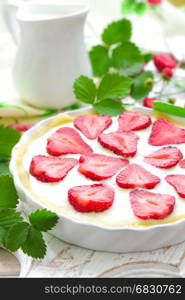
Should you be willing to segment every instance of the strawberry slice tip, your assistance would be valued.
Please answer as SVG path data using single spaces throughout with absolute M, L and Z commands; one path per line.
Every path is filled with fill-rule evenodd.
M 93 185 L 85 185 L 72 187 L 68 192 L 68 199 L 70 203 L 77 211 L 85 213 L 86 212 L 101 212 L 108 209 L 108 208 L 112 206 L 114 199 L 114 189 L 106 185 L 100 184 L 95 184 Z
M 144 129 L 150 126 L 151 124 L 151 118 L 147 115 L 143 115 L 139 113 L 135 112 L 128 112 L 128 111 L 121 114 L 118 119 L 119 126 L 119 130 L 120 132 L 125 131 L 132 131 Z
M 145 156 L 144 161 L 149 164 L 158 168 L 165 168 L 165 169 L 173 167 L 183 158 L 183 156 L 180 150 L 176 147 L 168 146 L 169 147 L 164 147 L 160 149 L 155 151 L 149 155 Z
M 78 170 L 79 172 L 92 180 L 103 180 L 111 177 L 115 175 L 119 170 L 128 165 L 128 163 L 129 163 L 127 159 L 118 158 L 110 156 L 98 154 L 90 154 L 92 155 L 81 156 L 80 159 L 80 165 Z
M 114 132 L 106 134 L 101 134 L 98 139 L 98 140 L 103 147 L 107 148 L 117 154 L 123 156 L 128 157 L 132 157 L 136 154 L 137 150 L 137 142 L 139 138 L 134 132 Z
M 177 192 L 180 196 L 180 197 L 185 198 L 185 175 L 169 175 L 165 177 L 166 181 L 171 185 L 172 185 Z
M 35 177 L 38 180 L 44 182 L 57 182 L 62 180 L 68 173 L 72 168 L 78 164 L 78 160 L 71 158 L 60 158 L 41 155 L 38 155 L 33 157 L 30 165 L 30 171 L 31 175 Z
M 91 153 L 92 151 L 91 147 L 83 141 L 83 140 L 77 131 L 72 128 L 68 127 L 63 127 L 59 129 L 48 138 L 47 145 L 47 151 L 50 155 L 59 156 L 65 154 L 84 154 Z
M 185 143 L 185 129 L 181 128 L 177 125 L 173 123 L 171 123 L 167 120 L 163 118 L 159 118 L 159 119 L 155 121 L 153 125 L 151 134 L 149 138 L 149 144 L 153 145 L 154 146 L 159 146 L 173 144 L 180 144 Z
M 82 132 L 87 138 L 92 140 L 97 138 L 100 134 L 112 124 L 112 120 L 111 117 L 102 115 L 87 115 L 83 116 L 80 116 L 76 118 L 74 122 L 74 126 Z
M 131 164 L 118 174 L 116 181 L 119 186 L 123 188 L 137 188 L 137 187 L 149 189 L 153 188 L 158 184 L 160 183 L 160 178 L 154 175 L 139 165 L 135 164 Z
M 170 215 L 172 212 L 174 208 L 175 202 L 175 197 L 172 196 L 167 194 L 162 194 L 154 193 L 147 191 L 139 189 L 137 189 L 131 192 L 130 193 L 130 201 L 132 209 L 135 215 L 139 218 L 144 220 L 153 219 L 162 219 Z

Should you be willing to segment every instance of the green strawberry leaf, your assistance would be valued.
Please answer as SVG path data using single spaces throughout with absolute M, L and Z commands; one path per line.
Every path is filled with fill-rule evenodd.
M 96 92 L 96 87 L 92 79 L 89 78 L 85 76 L 80 76 L 75 80 L 73 88 L 74 88 L 74 93 L 77 99 L 81 101 L 89 104 L 93 104 L 94 100 L 95 102 Z
M 6 235 L 4 244 L 7 249 L 13 252 L 18 250 L 26 240 L 28 235 L 29 229 L 29 224 L 24 222 L 21 222 L 11 226 Z
M 146 63 L 150 62 L 153 58 L 153 54 L 151 53 L 144 53 L 143 56 L 144 56 L 144 60 Z
M 17 206 L 18 202 L 18 197 L 13 181 L 12 177 L 8 175 L 0 175 L 0 209 L 13 208 L 14 208 Z
M 97 102 L 99 102 L 106 99 L 120 99 L 126 96 L 129 92 L 131 84 L 131 80 L 129 77 L 121 76 L 122 75 L 115 73 L 111 73 L 113 74 L 108 74 L 104 76 L 98 88 L 97 97 Z
M 31 226 L 30 226 L 28 234 L 26 240 L 22 245 L 21 248 L 25 254 L 34 258 L 42 258 L 45 256 L 46 252 L 46 245 L 41 232 L 35 228 Z
M 120 69 L 120 73 L 126 76 L 132 76 L 136 74 L 141 71 L 141 70 L 144 65 L 144 58 L 139 49 L 136 45 L 130 42 L 126 42 L 119 46 L 114 49 L 112 55 L 112 64 L 114 68 Z
M 142 15 L 147 11 L 148 7 L 147 3 L 141 2 L 140 2 L 136 4 L 135 9 L 136 14 L 141 15 Z
M 1 174 L 6 175 L 10 175 L 9 166 L 8 162 L 2 161 L 0 161 L 0 175 L 3 175 Z
M 160 112 L 166 113 L 171 115 L 185 118 L 185 108 L 181 107 L 175 105 L 162 102 L 158 101 L 155 101 L 153 104 L 153 109 Z
M 76 110 L 81 108 L 83 106 L 79 103 L 76 103 L 72 104 L 70 107 L 69 105 L 69 110 Z
M 105 47 L 100 45 L 96 45 L 98 46 L 95 46 L 90 50 L 89 55 L 93 71 L 93 75 L 96 77 L 100 77 L 102 76 L 109 71 L 110 63 L 109 55 L 108 52 L 108 48 Z
M 3 227 L 4 229 L 8 229 L 12 226 L 19 222 L 22 222 L 23 220 L 22 216 L 21 216 L 20 212 L 16 212 L 15 209 L 1 209 L 0 212 L 0 227 Z
M 5 234 L 6 236 L 6 230 L 2 227 L 0 227 L 0 244 L 4 244 Z
M 9 127 L 5 127 L 4 125 L 0 125 L 0 159 L 2 160 L 6 159 L 5 160 L 10 158 L 12 150 L 15 145 L 19 140 L 21 136 L 21 133 Z
M 122 0 L 121 5 L 121 12 L 124 14 L 130 14 L 134 12 L 135 12 L 136 8 L 137 2 L 136 0 Z
M 49 211 L 45 209 L 41 209 L 43 210 L 38 210 L 29 215 L 29 220 L 32 225 L 32 226 L 41 231 L 46 232 L 51 229 L 56 225 L 58 221 L 58 217 L 56 214 L 56 213 Z
M 150 91 L 151 91 L 153 87 L 153 83 L 152 83 L 154 76 L 152 72 L 148 71 L 140 73 L 137 77 L 134 78 L 131 88 L 131 95 L 134 99 L 139 100 L 148 95 Z
M 104 30 L 102 34 L 102 41 L 109 46 L 115 44 L 125 42 L 130 40 L 132 32 L 132 25 L 130 21 L 126 19 L 120 19 L 122 20 L 115 21 L 107 26 Z
M 122 113 L 125 109 L 123 103 L 121 101 L 117 101 L 109 99 L 107 99 L 95 104 L 94 103 L 94 107 L 97 112 L 104 115 L 112 116 L 116 116 Z

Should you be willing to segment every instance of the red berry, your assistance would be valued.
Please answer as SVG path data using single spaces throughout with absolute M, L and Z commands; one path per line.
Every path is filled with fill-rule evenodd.
M 172 69 L 176 68 L 177 62 L 176 64 L 176 60 L 173 57 L 168 54 L 155 54 L 153 60 L 154 58 L 154 63 L 159 72 L 162 72 L 164 68 L 168 68 Z
M 84 142 L 78 132 L 72 128 L 68 127 L 63 127 L 59 129 L 48 138 L 47 145 L 47 151 L 50 155 L 59 156 L 63 154 L 87 154 L 92 152 L 92 150 L 90 146 Z
M 112 120 L 111 117 L 107 116 L 99 115 L 86 115 L 84 116 L 80 116 L 75 119 L 74 123 L 75 127 L 81 131 L 87 138 L 91 139 L 95 139 L 106 129 L 112 124 Z
M 137 187 L 149 189 L 154 188 L 159 182 L 160 184 L 160 178 L 154 175 L 139 165 L 135 164 L 131 164 L 122 171 L 119 174 L 116 179 L 117 184 L 121 187 L 124 188 L 135 188 Z
M 90 185 L 76 186 L 68 190 L 68 199 L 70 203 L 76 210 L 84 213 L 87 212 L 101 212 L 108 209 L 108 208 L 112 206 L 114 199 L 114 193 L 115 195 L 113 188 L 110 187 L 106 185 L 100 184 L 93 184 L 95 185 Z
M 31 175 L 38 179 L 39 181 L 46 182 L 57 182 L 62 180 L 74 166 L 78 164 L 78 160 L 70 158 L 60 158 L 41 155 L 37 155 L 39 156 L 34 156 L 31 162 L 30 169 L 30 171 Z
M 78 171 L 87 177 L 93 180 L 103 180 L 111 177 L 115 175 L 118 171 L 124 167 L 129 163 L 127 159 L 124 159 L 105 155 L 97 154 L 93 154 L 91 155 L 85 155 L 80 157 L 80 165 Z
M 150 108 L 153 108 L 153 102 L 157 100 L 157 98 L 153 98 L 145 97 L 143 101 L 143 106 Z
M 185 175 L 169 175 L 165 177 L 166 181 L 175 188 L 175 189 L 180 196 L 180 197 L 185 198 Z
M 98 139 L 98 140 L 103 147 L 107 148 L 117 154 L 123 156 L 128 157 L 132 157 L 136 154 L 137 150 L 137 142 L 139 138 L 134 132 L 114 132 L 106 134 L 101 134 Z
M 178 148 L 170 146 L 166 147 L 164 147 L 156 151 L 155 151 L 149 155 L 145 156 L 144 161 L 149 164 L 158 168 L 165 168 L 165 169 L 173 167 L 183 158 L 183 156 L 181 152 Z
M 33 124 L 29 124 L 17 123 L 13 123 L 9 125 L 11 126 L 10 127 L 18 131 L 22 131 L 20 132 L 25 131 L 26 131 L 33 127 L 34 125 Z
M 147 0 L 147 2 L 151 5 L 160 5 L 161 4 L 163 0 Z
M 162 72 L 164 79 L 167 79 L 168 80 L 173 77 L 173 70 L 171 68 L 167 68 L 167 67 L 163 69 Z
M 175 197 L 172 196 L 167 194 L 162 194 L 154 193 L 144 190 L 137 189 L 131 192 L 130 193 L 130 200 L 132 209 L 135 215 L 139 218 L 144 220 L 153 219 L 162 219 L 170 215 L 172 212 L 174 208 L 175 202 Z
M 134 131 L 144 129 L 150 126 L 151 122 L 151 118 L 147 115 L 145 115 L 135 112 L 125 112 L 120 115 L 118 120 L 119 126 L 119 130 L 120 132 L 125 131 Z
M 185 129 L 181 128 L 177 125 L 173 123 L 171 123 L 167 120 L 163 118 L 160 118 L 154 122 L 153 125 L 151 134 L 149 138 L 149 144 L 153 145 L 154 146 L 159 146 L 173 144 L 181 144 L 185 143 Z

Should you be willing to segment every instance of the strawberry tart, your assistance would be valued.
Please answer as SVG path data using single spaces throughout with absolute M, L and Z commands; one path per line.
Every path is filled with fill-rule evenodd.
M 14 162 L 16 169 L 16 175 L 24 190 L 40 204 L 74 221 L 109 228 L 135 228 L 150 227 L 161 224 L 173 223 L 185 219 L 185 177 L 184 173 L 185 163 L 183 156 L 185 148 L 185 129 L 181 126 L 162 117 L 158 118 L 132 111 L 122 112 L 119 117 L 110 117 L 93 113 L 72 117 L 63 114 L 50 120 L 43 126 L 36 126 L 23 136 L 21 143 L 14 151 Z

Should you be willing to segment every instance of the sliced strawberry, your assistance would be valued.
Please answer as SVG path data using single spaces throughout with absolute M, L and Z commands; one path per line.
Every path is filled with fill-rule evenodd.
M 78 164 L 78 160 L 70 158 L 60 158 L 41 155 L 37 155 L 39 156 L 34 156 L 31 162 L 30 168 L 30 172 L 32 176 L 36 177 L 39 181 L 46 182 L 57 182 L 62 180 L 74 166 Z
M 75 119 L 74 123 L 75 127 L 81 131 L 88 139 L 95 139 L 106 129 L 112 124 L 112 120 L 111 117 L 102 115 L 86 115 L 84 116 L 80 116 Z
M 143 101 L 143 106 L 150 108 L 153 108 L 153 102 L 157 100 L 157 98 L 153 98 L 145 97 Z
M 163 118 L 159 118 L 161 119 L 156 120 L 153 125 L 151 134 L 149 138 L 149 144 L 153 145 L 154 146 L 168 145 L 171 144 L 180 144 L 185 143 L 185 129 L 181 128 L 177 125 L 173 123 L 171 123 L 165 119 Z
M 18 131 L 22 131 L 20 132 L 25 131 L 26 131 L 33 127 L 33 124 L 25 124 L 21 123 L 23 124 L 19 123 L 14 123 L 10 124 L 10 127 Z
M 143 115 L 139 113 L 135 112 L 127 112 L 129 111 L 122 113 L 119 117 L 118 121 L 119 125 L 119 131 L 132 131 L 144 129 L 151 125 L 151 118 L 147 115 Z
M 164 147 L 151 153 L 150 155 L 145 156 L 144 161 L 149 164 L 158 168 L 170 168 L 176 165 L 183 157 L 182 153 L 181 152 L 178 148 L 170 146 L 166 147 Z
M 91 147 L 83 141 L 80 135 L 72 128 L 68 127 L 64 127 L 59 129 L 48 138 L 47 145 L 47 152 L 52 155 L 57 156 L 59 156 L 63 154 L 84 154 L 91 153 L 92 151 Z
M 119 155 L 127 157 L 132 157 L 136 154 L 137 150 L 137 142 L 139 138 L 134 132 L 113 132 L 111 133 L 105 134 L 101 134 L 98 139 L 102 146 L 109 149 L 110 150 Z
M 174 208 L 175 202 L 175 197 L 172 196 L 167 194 L 160 194 L 138 189 L 135 190 L 131 192 L 130 193 L 130 201 L 132 209 L 135 215 L 139 218 L 144 220 L 153 219 L 162 219 L 170 215 L 172 212 Z
M 123 188 L 134 188 L 138 187 L 150 189 L 155 187 L 159 182 L 160 184 L 160 178 L 154 175 L 139 165 L 135 164 L 131 164 L 118 174 L 116 181 L 119 186 Z
M 121 168 L 125 167 L 129 163 L 127 159 L 118 158 L 110 156 L 98 154 L 90 154 L 92 155 L 81 156 L 80 159 L 80 163 L 79 172 L 86 176 L 87 177 L 93 180 L 101 180 L 109 178 L 115 175 Z
M 110 187 L 106 185 L 100 184 L 93 184 L 95 185 L 90 185 L 76 186 L 68 190 L 68 199 L 71 204 L 77 211 L 84 212 L 101 212 L 108 209 L 108 208 L 112 206 L 114 199 L 114 193 L 115 195 L 113 188 Z
M 184 159 L 180 161 L 179 166 L 184 169 L 185 169 L 185 159 Z
M 183 198 L 185 198 L 185 175 L 169 175 L 165 177 L 166 181 L 171 185 L 172 185 L 179 195 Z

